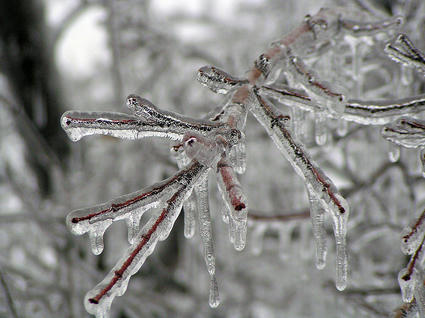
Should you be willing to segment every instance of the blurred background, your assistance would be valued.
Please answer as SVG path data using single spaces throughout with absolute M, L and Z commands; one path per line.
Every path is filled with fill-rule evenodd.
M 105 276 L 128 246 L 126 226 L 118 222 L 105 233 L 105 251 L 97 257 L 91 254 L 87 237 L 72 236 L 65 226 L 65 217 L 71 210 L 107 201 L 117 196 L 135 191 L 168 177 L 178 170 L 169 153 L 170 143 L 160 140 L 125 141 L 96 135 L 72 144 L 61 129 L 59 121 L 62 113 L 69 109 L 126 112 L 124 101 L 127 94 L 134 93 L 149 99 L 158 107 L 198 118 L 224 104 L 226 99 L 211 92 L 196 81 L 196 71 L 203 65 L 212 65 L 242 77 L 257 57 L 273 42 L 303 21 L 305 14 L 314 14 L 322 7 L 338 5 L 364 7 L 378 17 L 401 14 L 407 18 L 403 30 L 422 50 L 425 46 L 425 6 L 423 0 L 287 0 L 277 1 L 255 0 L 185 0 L 18 0 L 0 2 L 0 317 L 88 317 L 83 305 L 84 295 Z M 346 134 L 337 134 L 338 122 L 329 120 L 328 144 L 320 147 L 315 144 L 313 135 L 314 115 L 306 114 L 305 121 L 308 133 L 304 141 L 312 156 L 337 185 L 349 202 L 351 209 L 348 237 L 349 287 L 342 293 L 335 289 L 333 226 L 328 224 L 328 257 L 326 269 L 319 271 L 314 264 L 314 245 L 308 211 L 309 204 L 304 185 L 253 117 L 247 117 L 247 172 L 239 178 L 248 196 L 250 214 L 247 247 L 241 252 L 234 251 L 220 213 L 221 205 L 215 182 L 210 182 L 210 197 L 221 304 L 216 310 L 208 306 L 209 277 L 205 267 L 198 233 L 190 240 L 184 239 L 182 216 L 178 220 L 170 237 L 159 245 L 138 273 L 131 279 L 127 292 L 112 303 L 111 317 L 391 317 L 402 304 L 396 276 L 409 260 L 400 251 L 400 232 L 423 210 L 425 191 L 416 151 L 402 149 L 398 162 L 390 162 L 388 154 L 390 147 L 380 135 L 379 128 L 349 123 Z M 328 55 L 314 63 L 315 70 L 329 81 L 340 81 L 350 98 L 368 99 L 399 98 L 425 92 L 423 77 L 389 60 L 381 50 L 387 39 L 373 38 L 359 44 L 355 51 L 361 58 L 361 84 L 352 77 L 354 58 L 347 53 Z M 334 43 L 336 52 L 353 52 L 345 43 Z

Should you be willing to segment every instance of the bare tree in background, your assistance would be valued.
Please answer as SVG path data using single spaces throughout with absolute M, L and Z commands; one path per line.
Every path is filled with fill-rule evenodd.
M 245 130 L 237 126 L 246 138 L 247 171 L 237 177 L 247 197 L 247 245 L 242 252 L 234 251 L 221 215 L 221 197 L 214 179 L 209 184 L 211 223 L 214 240 L 205 245 L 204 230 L 193 229 L 189 211 L 194 205 L 188 201 L 167 240 L 160 243 L 139 272 L 133 276 L 124 296 L 113 300 L 111 317 L 229 317 L 329 317 L 414 317 L 423 313 L 422 254 L 423 235 L 422 220 L 424 179 L 417 149 L 423 148 L 423 85 L 425 5 L 421 0 L 375 1 L 284 1 L 280 3 L 236 3 L 231 18 L 216 13 L 217 5 L 204 1 L 197 7 L 172 11 L 158 10 L 155 2 L 121 1 L 77 1 L 56 29 L 45 25 L 43 3 L 36 1 L 3 2 L 0 9 L 1 135 L 0 195 L 2 206 L 0 213 L 0 317 L 85 317 L 84 294 L 100 282 L 128 247 L 126 227 L 119 222 L 106 231 L 103 254 L 92 256 L 85 238 L 73 237 L 65 226 L 65 216 L 72 210 L 94 205 L 141 189 L 177 174 L 178 169 L 168 149 L 183 150 L 188 156 L 226 176 L 227 164 L 205 154 L 223 141 L 231 148 L 234 135 L 220 130 L 213 144 L 202 135 L 178 131 L 182 145 L 155 140 L 123 141 L 104 136 L 85 138 L 71 145 L 58 123 L 64 108 L 80 110 L 63 117 L 71 122 L 86 111 L 98 110 L 102 116 L 81 118 L 108 120 L 108 112 L 125 112 L 125 95 L 142 95 L 127 100 L 137 116 L 138 107 L 156 110 L 174 111 L 191 117 L 218 120 L 235 95 L 217 96 L 195 82 L 196 72 L 203 65 L 198 74 L 201 82 L 217 92 L 240 92 L 247 80 L 256 85 L 251 92 L 254 102 L 252 113 L 260 118 L 264 111 L 266 131 L 248 115 Z M 350 206 L 350 219 L 347 225 L 348 284 L 342 293 L 335 289 L 336 270 L 330 265 L 338 255 L 333 244 L 328 244 L 328 265 L 323 269 L 323 247 L 333 235 L 332 216 L 319 231 L 309 222 L 310 206 L 320 214 L 314 199 L 323 195 L 335 203 L 335 190 L 327 180 L 326 194 L 316 194 L 275 150 L 268 136 L 281 125 L 298 141 L 314 163 L 313 168 L 329 176 Z M 57 73 L 53 56 L 66 32 L 93 8 L 105 13 L 101 22 L 108 35 L 110 65 L 99 66 L 90 81 Z M 209 275 L 203 259 L 210 243 L 216 254 L 215 267 L 221 302 L 215 310 L 208 306 Z M 301 27 L 309 38 L 299 46 L 282 40 L 269 49 L 271 43 L 287 33 L 286 40 Z M 114 134 L 102 127 L 82 127 L 80 121 L 72 124 L 77 134 L 100 128 L 100 133 Z M 293 50 L 278 62 L 269 56 L 273 48 Z M 321 6 L 336 10 L 337 15 L 315 15 Z M 409 261 L 399 248 L 401 233 L 409 223 L 412 227 L 403 233 L 403 252 L 412 255 Z M 201 152 L 187 150 L 194 142 L 200 144 Z M 209 189 L 197 185 L 198 203 L 201 192 Z M 337 29 L 331 30 L 330 16 L 336 21 Z M 106 206 L 119 210 L 118 200 Z M 127 115 L 109 120 L 134 120 Z M 262 72 L 255 81 L 252 72 L 257 69 Z M 330 39 L 321 36 L 335 31 Z M 143 215 L 141 225 L 149 221 Z

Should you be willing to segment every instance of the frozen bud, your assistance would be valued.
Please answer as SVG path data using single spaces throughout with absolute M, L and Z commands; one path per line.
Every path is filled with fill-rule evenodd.
M 236 89 L 244 84 L 248 83 L 248 79 L 241 79 L 233 76 L 213 66 L 204 66 L 198 70 L 197 79 L 202 85 L 206 86 L 214 92 L 221 94 L 226 94 L 231 91 Z
M 398 279 L 400 287 L 402 294 L 402 298 L 404 302 L 411 302 L 413 298 L 416 281 L 416 276 L 414 272 L 409 272 L 408 269 L 404 268 L 399 272 Z
M 137 116 L 145 118 L 152 118 L 158 111 L 157 107 L 148 100 L 140 97 L 140 96 L 133 94 L 132 94 L 127 97 L 126 102 L 127 107 Z
M 213 166 L 217 159 L 220 152 L 220 148 L 215 140 L 211 140 L 200 135 L 193 133 L 186 133 L 183 139 L 183 146 L 187 156 L 191 159 L 195 159 L 200 163 L 207 166 Z
M 403 230 L 402 235 L 401 245 L 401 249 L 404 254 L 409 255 L 413 254 L 419 246 L 423 237 L 417 230 L 417 228 L 413 229 L 412 230 L 409 226 Z
M 230 145 L 232 146 L 238 144 L 239 142 L 242 138 L 242 132 L 237 129 L 231 129 L 228 134 L 227 139 Z
M 256 68 L 262 73 L 265 78 L 267 78 L 271 71 L 272 67 L 271 59 L 265 54 L 261 54 L 255 61 L 254 64 L 255 68 Z

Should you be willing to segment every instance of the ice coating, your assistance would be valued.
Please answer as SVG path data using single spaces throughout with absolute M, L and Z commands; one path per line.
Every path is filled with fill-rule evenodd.
M 263 241 L 264 235 L 267 229 L 267 225 L 263 223 L 259 222 L 255 224 L 254 225 L 252 229 L 250 229 L 251 236 L 250 234 L 251 241 L 250 239 L 249 244 L 251 248 L 251 250 L 254 255 L 260 255 L 262 251 L 263 247 Z
M 289 246 L 291 237 L 291 233 L 294 227 L 291 223 L 284 223 L 280 224 L 277 230 L 278 230 L 279 240 L 279 256 L 281 260 L 286 261 L 291 258 L 290 257 L 290 248 Z
M 332 114 L 336 116 L 341 116 L 344 111 L 345 111 L 346 99 L 344 95 L 333 88 L 330 83 L 325 82 L 319 79 L 318 75 L 308 68 L 301 58 L 296 56 L 288 56 L 288 67 L 285 72 L 289 73 L 291 78 L 302 86 L 314 102 L 315 101 L 324 106 Z
M 255 68 L 256 68 L 263 74 L 264 78 L 267 78 L 269 75 L 272 69 L 272 62 L 270 58 L 270 57 L 265 54 L 261 54 L 255 61 L 254 64 Z
M 225 159 L 221 159 L 217 166 L 218 174 L 217 172 L 218 180 L 220 187 L 224 193 L 225 202 L 227 203 L 230 213 L 231 217 L 235 220 L 240 221 L 246 220 L 247 216 L 247 201 L 246 197 L 238 180 L 231 166 Z
M 223 151 L 223 147 L 220 143 L 215 140 L 208 139 L 198 134 L 192 133 L 186 133 L 183 139 L 183 147 L 186 154 L 190 159 L 195 159 L 201 163 L 207 166 L 211 167 L 216 165 L 218 160 L 219 154 Z
M 386 45 L 384 50 L 388 55 L 393 60 L 406 66 L 415 68 L 425 74 L 425 57 L 424 53 L 417 49 L 409 38 L 406 34 L 399 34 L 394 40 Z
M 196 223 L 195 218 L 197 209 L 196 202 L 194 194 L 192 194 L 184 203 L 183 207 L 184 213 L 184 236 L 187 238 L 191 238 L 194 236 L 195 232 Z
M 86 136 L 95 135 L 106 135 L 118 138 L 133 140 L 153 136 L 173 139 L 174 140 L 181 140 L 183 133 L 177 129 L 168 130 L 148 122 L 143 121 L 136 117 L 125 114 L 102 112 L 84 112 L 70 111 L 63 114 L 61 120 L 62 127 L 65 131 L 70 139 L 75 142 Z
M 124 219 L 130 227 L 129 230 L 129 239 L 133 240 L 134 233 L 142 215 L 149 209 L 159 206 L 161 200 L 166 200 L 172 195 L 171 191 L 180 185 L 181 179 L 185 179 L 186 175 L 190 169 L 190 167 L 180 171 L 173 176 L 163 181 L 135 192 L 121 196 L 108 202 L 97 205 L 92 207 L 75 210 L 68 214 L 66 221 L 67 225 L 73 234 L 80 235 L 88 233 L 94 242 L 99 242 L 98 233 L 103 234 L 106 229 L 115 221 Z M 91 246 L 100 246 L 95 248 L 96 254 L 102 251 L 101 245 L 93 244 Z
M 315 140 L 317 144 L 317 145 L 322 146 L 326 144 L 327 140 L 328 129 L 327 128 L 327 120 L 326 115 L 322 113 L 318 113 L 315 118 Z
M 324 105 L 313 103 L 311 99 L 305 91 L 282 85 L 264 85 L 257 90 L 261 94 L 278 100 L 285 105 L 295 109 L 300 109 L 311 112 L 326 112 L 327 117 L 337 118 L 341 121 L 350 121 L 365 125 L 383 125 L 388 124 L 405 115 L 420 113 L 425 111 L 425 94 L 398 99 L 390 100 L 383 100 L 375 101 L 350 99 L 346 101 L 345 110 L 342 115 L 337 115 L 329 113 Z
M 387 32 L 390 30 L 396 29 L 401 26 L 403 22 L 403 18 L 401 16 L 397 16 L 378 21 L 368 22 L 363 22 L 346 19 L 341 19 L 341 26 L 350 33 L 350 35 L 361 37 L 359 36 L 371 36 L 377 33 L 383 32 Z
M 325 211 L 322 206 L 316 195 L 312 190 L 307 187 L 307 191 L 309 196 L 310 206 L 310 213 L 312 225 L 314 239 L 315 239 L 316 252 L 316 256 L 315 263 L 317 268 L 321 270 L 325 267 L 326 263 L 327 248 L 326 241 L 326 232 L 324 227 L 324 223 Z
M 194 161 L 187 169 L 184 176 L 186 181 L 186 185 L 180 184 L 176 192 L 166 202 L 163 209 L 156 211 L 139 233 L 134 243 L 130 246 L 125 254 L 104 279 L 95 288 L 88 292 L 85 298 L 85 306 L 87 311 L 97 317 L 103 317 L 108 310 L 113 299 L 117 296 L 121 296 L 126 290 L 130 277 L 136 273 L 145 261 L 148 256 L 152 253 L 158 241 L 168 236 L 171 229 L 181 210 L 184 201 L 190 194 L 200 177 L 209 169 Z
M 216 93 L 222 94 L 226 94 L 230 92 L 247 83 L 248 83 L 248 79 L 242 79 L 232 76 L 216 67 L 212 66 L 203 66 L 198 71 L 197 78 L 200 83 Z
M 211 308 L 217 308 L 220 303 L 219 291 L 217 282 L 216 277 L 215 275 L 212 275 L 210 280 L 209 295 L 209 304 Z
M 415 285 L 414 293 L 414 297 L 418 308 L 419 316 L 420 317 L 424 317 L 425 315 L 425 290 L 423 282 L 424 282 L 424 274 L 422 269 L 416 270 L 416 274 L 417 280 L 420 282 Z M 421 282 L 423 283 L 421 285 L 420 281 Z
M 229 231 L 230 239 L 236 250 L 242 250 L 245 246 L 246 242 L 247 222 L 247 200 L 241 186 L 231 165 L 223 157 L 217 165 L 217 183 L 223 199 L 229 212 Z
M 420 147 L 425 144 L 425 121 L 408 117 L 402 117 L 393 123 L 384 127 L 381 132 L 383 137 L 389 141 L 401 146 L 409 148 L 416 148 Z
M 400 156 L 400 146 L 396 145 L 392 143 L 389 143 L 389 150 L 388 154 L 389 156 L 389 160 L 392 162 L 396 162 L 399 160 Z
M 244 134 L 240 135 L 242 136 L 241 140 L 234 146 L 230 149 L 229 156 L 229 160 L 233 167 L 236 173 L 241 174 L 245 173 L 246 167 L 246 145 L 245 136 Z
M 399 272 L 398 279 L 402 295 L 402 298 L 404 302 L 411 302 L 413 298 L 416 281 L 414 273 L 410 274 L 408 273 L 408 269 L 404 268 Z
M 134 94 L 132 94 L 127 97 L 126 103 L 129 109 L 134 112 L 137 116 L 154 125 L 158 126 L 166 131 L 178 131 L 183 135 L 189 130 L 202 135 L 206 135 L 221 129 L 225 126 L 219 123 L 213 123 L 213 122 L 201 119 L 195 119 L 188 117 L 169 111 L 161 110 L 149 101 Z
M 216 271 L 215 258 L 213 244 L 213 238 L 208 198 L 208 172 L 206 172 L 200 179 L 195 189 L 198 205 L 199 227 L 199 231 L 203 247 L 205 263 L 210 277 L 209 304 L 212 308 L 216 308 L 219 304 L 219 295 L 215 272 Z
M 201 178 L 199 183 L 195 189 L 198 205 L 199 227 L 199 231 L 201 239 L 203 246 L 204 254 L 204 258 L 208 271 L 210 275 L 215 275 L 215 258 L 213 244 L 213 240 L 210 211 L 209 208 L 208 183 L 207 174 Z
M 253 101 L 250 107 L 251 112 L 266 130 L 278 148 L 291 164 L 296 172 L 302 177 L 310 191 L 315 195 L 331 218 L 333 226 L 336 243 L 336 285 L 337 289 L 342 290 L 345 288 L 347 280 L 347 274 L 346 235 L 349 210 L 347 202 L 338 193 L 336 188 L 328 177 L 326 177 L 306 152 L 300 143 L 295 140 L 288 128 L 290 118 L 281 114 L 270 104 L 256 92 L 257 102 Z
M 337 132 L 338 135 L 342 137 L 343 137 L 347 134 L 348 130 L 348 122 L 345 120 L 341 119 L 338 123 Z
M 422 174 L 425 178 L 425 145 L 423 145 L 420 149 L 419 154 L 419 158 L 422 171 Z
M 305 122 L 304 123 L 305 117 L 305 111 L 302 110 L 295 107 L 293 107 L 292 109 L 291 107 L 292 130 L 294 133 L 296 138 L 300 140 L 305 140 L 306 135 Z
M 420 246 L 424 238 L 425 234 L 425 209 L 412 227 L 408 227 L 403 231 L 401 245 L 402 252 L 407 255 L 413 254 Z
M 217 167 L 223 180 L 219 186 L 227 204 L 234 207 L 234 197 L 243 202 L 239 182 L 224 182 L 225 176 L 245 171 L 244 144 L 243 138 L 231 138 L 228 127 L 241 130 L 243 136 L 247 108 L 255 109 L 256 105 L 244 102 L 244 94 L 257 85 L 255 76 L 262 74 L 267 78 L 268 84 L 272 82 L 269 74 L 281 69 L 284 62 L 274 64 L 277 59 L 283 60 L 290 56 L 297 59 L 296 68 L 303 69 L 299 73 L 306 81 L 305 91 L 288 89 L 279 92 L 267 90 L 281 95 L 280 101 L 293 109 L 291 115 L 294 125 L 291 132 L 289 116 L 281 114 L 265 103 L 262 110 L 253 111 L 284 155 L 288 158 L 297 173 L 306 181 L 310 196 L 313 227 L 317 250 L 316 265 L 320 268 L 325 262 L 326 248 L 323 237 L 323 216 L 325 212 L 331 216 L 337 245 L 337 288 L 342 289 L 346 286 L 347 263 L 345 238 L 348 206 L 335 187 L 308 155 L 300 142 L 303 138 L 303 111 L 323 112 L 324 116 L 339 119 L 344 124 L 342 136 L 346 133 L 346 119 L 368 125 L 386 124 L 402 115 L 422 111 L 424 98 L 375 102 L 350 100 L 344 103 L 338 103 L 336 89 L 321 79 L 304 65 L 301 59 L 307 56 L 317 57 L 316 52 L 322 52 L 338 44 L 343 33 L 369 36 L 382 31 L 386 32 L 399 23 L 396 19 L 369 23 L 362 16 L 359 22 L 343 17 L 351 12 L 339 8 L 323 9 L 315 16 L 307 16 L 300 27 L 280 41 L 279 46 L 286 52 L 273 57 L 278 47 L 261 56 L 255 63 L 255 69 L 249 72 L 249 85 L 245 85 L 248 81 L 235 78 L 214 67 L 202 68 L 208 75 L 200 74 L 201 82 L 216 92 L 225 93 L 235 90 L 237 97 L 209 122 L 196 120 L 161 110 L 147 100 L 130 95 L 127 103 L 134 116 L 114 118 L 110 113 L 100 113 L 98 117 L 72 118 L 72 127 L 68 129 L 69 136 L 77 140 L 86 135 L 103 134 L 123 138 L 135 139 L 150 136 L 166 137 L 183 142 L 177 148 L 195 163 L 215 169 L 219 158 L 226 158 L 227 164 Z M 173 212 L 182 195 L 185 205 L 185 236 L 191 237 L 194 232 L 194 217 L 196 206 L 191 190 L 181 195 L 181 190 L 192 183 L 185 177 L 168 184 L 160 200 L 142 207 L 140 209 L 162 207 L 155 216 L 158 221 L 165 209 Z M 139 209 L 135 209 L 129 214 L 115 210 L 122 201 L 110 205 L 109 217 L 94 224 L 90 233 L 96 252 L 101 250 L 101 237 L 109 222 L 124 218 L 129 230 L 129 241 L 133 244 L 147 239 L 138 233 Z M 242 215 L 230 208 L 230 212 L 224 213 L 228 222 L 231 240 L 237 249 L 242 249 L 245 244 L 246 224 Z M 173 225 L 173 220 L 165 217 L 158 226 L 161 230 L 156 241 L 166 239 Z M 210 306 L 218 306 L 218 292 L 216 279 L 212 274 L 210 288 Z M 319 145 L 325 143 L 323 131 L 316 129 L 316 140 Z M 119 281 L 122 274 L 119 270 L 112 276 Z M 207 266 L 211 260 L 211 253 L 205 258 Z M 98 314 L 106 315 L 103 305 Z M 152 241 L 149 254 L 157 243 Z M 317 123 L 324 122 L 325 118 L 318 118 Z M 189 161 L 179 167 L 185 169 Z M 124 286 L 117 294 L 122 294 L 125 290 Z M 109 299 L 105 299 L 104 304 L 110 304 Z M 303 82 L 298 77 L 295 82 Z M 325 126 L 317 124 L 317 128 Z M 80 226 L 85 224 L 82 220 Z
M 196 224 L 195 217 L 197 213 L 197 204 L 196 197 L 193 192 L 183 204 L 184 218 L 184 235 L 186 238 L 190 238 L 194 237 Z M 185 167 L 190 163 L 190 159 L 189 159 L 184 151 L 183 147 L 177 145 L 171 148 L 171 152 L 172 156 L 176 159 L 177 163 L 179 169 L 183 169 Z

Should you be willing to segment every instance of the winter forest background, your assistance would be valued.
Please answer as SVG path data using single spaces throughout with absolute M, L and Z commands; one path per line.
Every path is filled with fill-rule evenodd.
M 138 273 L 133 276 L 124 295 L 113 300 L 110 317 L 419 317 L 425 303 L 422 273 L 422 218 L 417 223 L 418 242 L 406 257 L 400 248 L 406 226 L 415 224 L 425 206 L 425 185 L 421 161 L 424 129 L 418 124 L 411 138 L 415 147 L 400 147 L 389 140 L 403 145 L 402 137 L 384 138 L 383 127 L 402 115 L 421 123 L 425 89 L 420 54 L 411 59 L 419 63 L 397 63 L 384 51 L 387 44 L 396 42 L 397 34 L 405 33 L 420 52 L 425 50 L 425 2 L 421 0 L 285 0 L 280 1 L 204 0 L 177 1 L 165 0 L 22 0 L 0 2 L 0 317 L 90 317 L 83 305 L 84 295 L 104 278 L 129 246 L 125 222 L 116 222 L 105 232 L 103 254 L 92 255 L 87 235 L 73 236 L 65 224 L 66 215 L 73 210 L 95 205 L 151 185 L 173 175 L 179 169 L 170 153 L 171 141 L 149 138 L 134 141 L 94 135 L 72 143 L 60 125 L 60 117 L 66 110 L 128 112 L 125 103 L 128 94 L 137 94 L 151 101 L 161 109 L 199 118 L 224 106 L 229 97 L 215 94 L 197 82 L 197 71 L 201 66 L 212 65 L 243 79 L 258 56 L 277 40 L 318 12 L 321 7 L 344 7 L 348 21 L 377 22 L 376 28 L 362 33 L 335 38 L 312 57 L 306 56 L 306 63 L 322 79 L 341 90 L 348 100 L 392 101 L 419 96 L 411 110 L 396 109 L 387 117 L 375 121 L 360 113 L 360 120 L 296 110 L 274 98 L 269 99 L 284 114 L 299 117 L 292 128 L 310 155 L 335 184 L 350 206 L 347 236 L 348 282 L 345 291 L 335 289 L 335 241 L 330 217 L 326 219 L 327 262 L 323 271 L 315 267 L 316 252 L 309 211 L 309 199 L 304 182 L 274 145 L 267 133 L 251 114 L 247 116 L 246 133 L 247 172 L 238 176 L 248 202 L 248 228 L 246 248 L 237 252 L 229 241 L 228 227 L 222 220 L 223 203 L 214 177 L 209 180 L 209 196 L 220 303 L 216 309 L 209 306 L 209 278 L 198 228 L 193 238 L 185 239 L 183 213 L 179 216 L 168 239 L 159 243 Z M 411 271 L 416 284 L 405 287 L 403 301 L 397 276 L 405 268 Z M 379 21 L 388 21 L 402 15 L 405 23 L 393 27 Z M 284 72 L 276 78 L 287 85 Z M 141 223 L 147 223 L 147 212 Z M 365 14 L 350 16 L 354 12 Z

